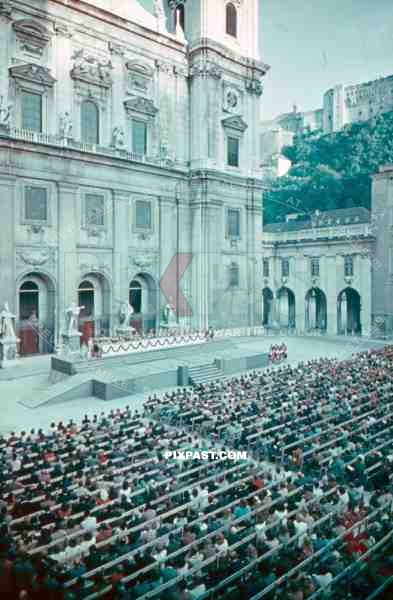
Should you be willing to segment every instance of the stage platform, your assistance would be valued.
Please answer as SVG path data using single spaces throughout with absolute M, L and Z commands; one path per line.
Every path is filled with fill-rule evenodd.
M 268 363 L 268 353 L 252 349 L 255 338 L 237 338 L 228 337 L 215 339 L 199 345 L 185 345 L 129 354 L 107 355 L 103 359 L 87 360 L 80 359 L 70 361 L 57 355 L 52 357 L 51 362 L 52 371 L 63 374 L 64 378 L 62 384 L 67 387 L 72 386 L 73 376 L 85 374 L 84 383 L 85 393 L 106 400 L 124 397 L 133 393 L 138 394 L 142 393 L 148 395 L 160 390 L 171 387 L 202 383 L 231 376 L 236 373 L 256 368 L 264 368 Z M 80 395 L 80 386 L 74 391 Z M 89 381 L 90 388 L 86 389 L 86 381 Z M 71 391 L 67 388 L 67 399 Z

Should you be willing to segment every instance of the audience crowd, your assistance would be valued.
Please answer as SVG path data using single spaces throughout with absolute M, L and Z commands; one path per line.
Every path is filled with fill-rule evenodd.
M 392 394 L 393 346 L 365 352 L 344 361 L 330 358 L 246 374 L 240 377 L 149 398 L 143 414 L 128 408 L 84 418 L 81 423 L 53 423 L 48 431 L 36 430 L 17 432 L 0 438 L 0 541 L 1 589 L 4 597 L 31 600 L 158 598 L 163 600 L 248 599 L 313 600 L 319 598 L 366 599 L 380 586 L 386 585 L 387 594 L 393 573 L 393 532 L 390 525 L 393 511 L 393 405 Z M 166 460 L 165 450 L 212 448 L 248 450 L 247 460 Z

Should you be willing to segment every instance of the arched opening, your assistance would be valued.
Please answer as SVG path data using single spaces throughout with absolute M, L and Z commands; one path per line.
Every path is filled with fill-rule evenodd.
M 361 298 L 359 293 L 353 288 L 347 287 L 339 293 L 337 301 L 338 335 L 354 335 L 361 334 L 361 320 L 360 316 L 361 308 Z
M 277 305 L 276 310 L 278 321 L 279 326 L 282 327 L 294 328 L 296 324 L 296 313 L 295 296 L 292 290 L 286 287 L 281 287 L 277 292 Z
M 94 144 L 99 144 L 99 110 L 96 104 L 90 100 L 85 100 L 81 106 L 81 141 L 85 143 Z
M 139 273 L 131 280 L 129 287 L 129 304 L 134 308 L 134 314 L 130 324 L 139 332 L 148 332 L 153 329 L 157 329 L 158 309 L 158 288 L 153 278 L 148 273 Z
M 235 6 L 231 3 L 226 4 L 226 33 L 233 37 L 237 37 L 237 12 Z
M 17 335 L 20 340 L 19 352 L 22 356 L 40 353 L 45 354 L 54 352 L 56 342 L 55 337 L 55 324 L 54 320 L 55 310 L 55 289 L 52 281 L 45 274 L 33 272 L 24 276 L 18 288 L 17 302 L 18 306 L 17 310 L 18 318 L 16 322 L 16 331 Z
M 319 288 L 312 288 L 307 292 L 305 300 L 306 302 L 305 329 L 309 331 L 313 330 L 318 331 L 325 332 L 327 327 L 327 302 L 325 293 Z
M 183 4 L 179 4 L 176 9 L 176 28 L 180 26 L 180 27 L 184 33 L 185 30 L 185 8 Z
M 268 326 L 272 324 L 273 318 L 273 293 L 270 288 L 264 288 L 262 292 L 263 309 L 262 324 L 264 326 Z
M 81 344 L 86 343 L 86 345 L 91 337 L 105 337 L 109 335 L 110 331 L 110 287 L 106 278 L 101 273 L 87 273 L 78 287 L 78 305 L 85 307 L 80 311 L 79 320 L 79 329 L 82 333 Z

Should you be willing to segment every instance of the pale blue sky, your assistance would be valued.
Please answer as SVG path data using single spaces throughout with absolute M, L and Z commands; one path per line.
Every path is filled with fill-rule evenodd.
M 265 79 L 265 90 L 263 100 L 262 120 L 271 118 L 280 113 L 292 110 L 293 104 L 297 104 L 300 110 L 310 110 L 322 106 L 322 94 L 337 83 L 358 83 L 393 74 L 393 0 L 260 0 L 262 29 L 261 34 L 262 60 L 272 67 Z M 144 7 L 153 12 L 154 0 L 138 0 Z
M 300 110 L 309 110 L 322 106 L 322 94 L 337 83 L 358 83 L 393 74 L 393 0 L 262 0 L 262 60 L 271 66 L 271 70 L 265 78 L 262 115 L 263 121 L 291 109 L 295 102 Z

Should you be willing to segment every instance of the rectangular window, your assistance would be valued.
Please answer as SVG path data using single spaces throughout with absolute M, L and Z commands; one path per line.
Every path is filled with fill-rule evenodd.
M 239 165 L 239 139 L 232 137 L 228 137 L 227 142 L 227 162 L 229 166 L 238 167 Z
M 232 239 L 240 239 L 240 211 L 236 209 L 228 209 L 227 214 L 227 238 Z
M 353 276 L 354 270 L 353 260 L 353 256 L 349 255 L 346 255 L 344 259 L 344 272 L 346 277 L 351 276 Z
M 151 203 L 146 201 L 136 201 L 136 217 L 135 219 L 137 229 L 151 229 L 152 225 Z
M 283 258 L 281 262 L 281 273 L 282 277 L 288 277 L 289 275 L 289 259 L 287 258 Z
M 269 277 L 270 273 L 270 269 L 269 260 L 267 259 L 263 259 L 263 276 L 265 277 Z
M 95 225 L 104 226 L 104 196 L 99 194 L 94 194 L 90 193 L 85 195 L 85 216 L 86 224 L 91 225 Z
M 145 156 L 147 151 L 147 126 L 145 122 L 137 120 L 132 120 L 132 152 L 140 156 Z
M 230 286 L 233 287 L 239 287 L 239 283 L 240 277 L 239 267 L 236 265 L 232 265 L 230 271 Z
M 40 94 L 28 92 L 22 92 L 21 99 L 21 107 L 22 121 L 21 123 L 22 129 L 25 129 L 37 132 L 42 132 L 42 97 Z
M 25 220 L 32 221 L 47 221 L 47 189 L 45 188 L 29 186 L 30 187 L 25 187 Z
M 312 257 L 311 260 L 311 276 L 315 277 L 319 276 L 320 272 L 320 264 L 319 257 Z

